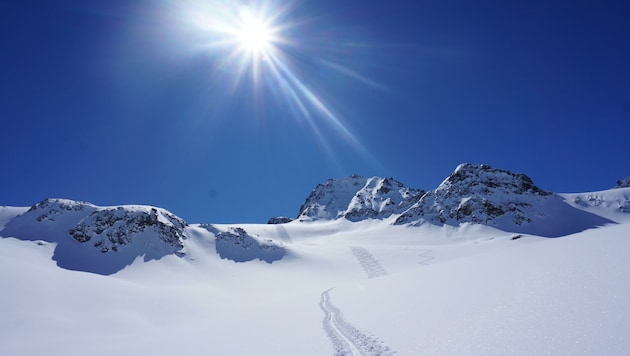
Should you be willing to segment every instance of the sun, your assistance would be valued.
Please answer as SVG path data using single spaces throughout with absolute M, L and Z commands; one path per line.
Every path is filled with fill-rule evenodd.
M 271 36 L 269 28 L 262 21 L 251 19 L 244 22 L 238 33 L 238 39 L 242 48 L 247 51 L 256 53 L 265 52 L 269 47 L 271 43 Z
M 241 7 L 239 12 L 240 17 L 240 21 L 236 36 L 240 48 L 245 51 L 256 55 L 260 54 L 264 54 L 269 51 L 272 46 L 273 41 L 272 26 L 262 18 L 258 18 L 254 12 L 253 13 L 249 7 Z

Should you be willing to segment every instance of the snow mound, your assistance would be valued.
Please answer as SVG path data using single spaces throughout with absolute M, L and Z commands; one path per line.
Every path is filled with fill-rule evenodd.
M 59 266 L 66 269 L 90 272 L 101 274 L 111 274 L 119 271 L 139 257 L 143 257 L 144 261 L 155 260 L 171 254 L 182 256 L 183 241 L 185 239 L 184 230 L 187 225 L 184 220 L 163 209 L 149 206 L 133 206 L 101 207 L 88 203 L 62 199 L 46 199 L 36 204 L 24 213 L 11 219 L 0 232 L 0 236 L 32 241 L 44 241 L 57 244 L 53 257 Z
M 425 223 L 458 226 L 463 223 L 485 224 L 505 231 L 534 234 L 550 237 L 563 236 L 590 228 L 614 222 L 605 218 L 576 208 L 566 203 L 562 197 L 538 188 L 527 175 L 514 173 L 484 165 L 462 164 L 434 190 L 423 195 L 417 203 L 397 219 L 395 224 L 412 224 L 417 225 Z
M 250 235 L 243 229 L 238 227 L 236 228 L 230 228 L 226 231 L 216 233 L 216 250 L 221 258 L 231 260 L 235 262 L 245 262 L 257 259 L 270 263 L 282 259 L 286 254 L 286 249 L 281 242 L 277 242 L 270 239 L 261 239 Z
M 392 178 L 386 178 L 374 177 L 368 178 L 356 175 L 338 179 L 330 179 L 323 183 L 318 184 L 301 207 L 298 216 L 299 220 L 330 220 L 345 218 L 351 221 L 358 221 L 366 219 L 383 219 L 395 214 L 399 214 L 406 210 L 418 200 L 424 191 L 419 189 L 409 188 Z

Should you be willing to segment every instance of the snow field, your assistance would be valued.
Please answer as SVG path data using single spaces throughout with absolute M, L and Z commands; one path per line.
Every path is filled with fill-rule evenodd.
M 169 256 L 146 262 L 140 255 L 133 264 L 110 276 L 61 269 L 52 259 L 55 243 L 0 237 L 0 355 L 127 355 L 146 354 L 231 355 L 240 354 L 273 355 L 379 354 L 414 355 L 460 355 L 464 354 L 511 355 L 551 354 L 564 355 L 598 354 L 623 355 L 630 351 L 630 316 L 629 238 L 629 224 L 607 226 L 560 238 L 551 239 L 525 235 L 513 241 L 514 234 L 476 225 L 464 225 L 458 228 L 429 226 L 419 227 L 392 226 L 385 222 L 368 221 L 359 223 L 341 222 L 293 223 L 282 225 L 240 225 L 250 236 L 282 242 L 289 252 L 283 259 L 269 263 L 257 260 L 241 263 L 219 257 L 213 233 L 197 225 L 186 227 L 185 257 Z M 222 232 L 237 225 L 214 225 Z

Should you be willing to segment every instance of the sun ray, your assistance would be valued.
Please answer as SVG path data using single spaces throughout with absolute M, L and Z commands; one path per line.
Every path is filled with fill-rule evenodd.
M 302 39 L 309 34 L 302 26 L 310 27 L 315 21 L 311 19 L 290 20 L 290 16 L 296 1 L 253 0 L 239 6 L 236 1 L 211 1 L 191 0 L 184 2 L 172 2 L 173 6 L 181 6 L 180 12 L 175 10 L 187 25 L 186 33 L 193 37 L 198 51 L 209 54 L 210 62 L 221 81 L 229 81 L 223 84 L 233 98 L 248 83 L 252 87 L 248 89 L 255 104 L 270 96 L 268 88 L 274 88 L 271 96 L 287 103 L 290 109 L 289 114 L 299 122 L 305 122 L 323 147 L 332 155 L 332 137 L 326 133 L 326 129 L 332 130 L 348 144 L 364 155 L 367 151 L 339 113 L 317 92 L 309 81 L 314 79 L 301 65 L 305 58 L 321 48 L 337 48 L 341 43 L 333 41 L 322 46 Z M 308 58 L 308 65 L 316 65 L 318 70 L 324 70 L 353 79 L 357 82 L 378 90 L 388 90 L 381 85 L 363 76 L 355 70 L 340 64 L 328 55 L 328 59 Z

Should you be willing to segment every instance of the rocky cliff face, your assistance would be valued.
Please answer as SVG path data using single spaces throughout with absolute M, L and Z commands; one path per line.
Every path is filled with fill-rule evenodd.
M 383 219 L 395 214 L 399 214 L 406 210 L 418 200 L 425 191 L 407 187 L 392 178 L 373 177 L 369 178 L 354 175 L 349 177 L 337 179 L 330 179 L 323 183 L 317 185 L 300 208 L 298 219 L 303 220 L 329 220 L 341 218 L 345 218 L 351 221 L 357 221 L 370 218 L 375 219 Z

